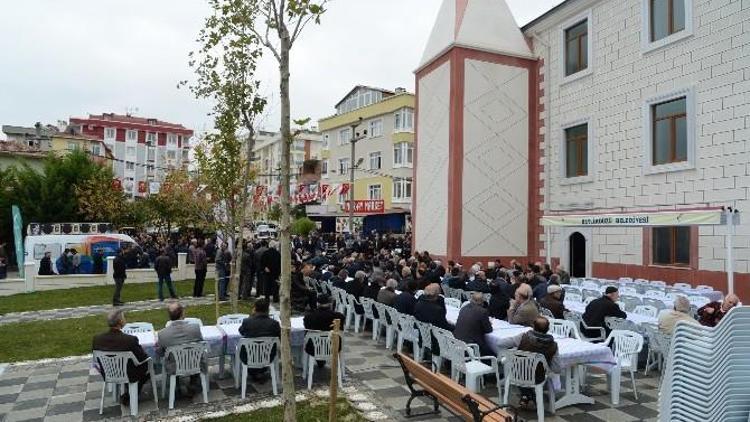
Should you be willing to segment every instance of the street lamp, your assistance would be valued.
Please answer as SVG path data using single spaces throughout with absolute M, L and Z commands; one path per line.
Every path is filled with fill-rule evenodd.
M 364 130 L 362 134 L 356 132 L 356 128 L 362 123 L 363 118 L 359 117 L 358 121 L 350 125 L 351 129 L 351 138 L 350 142 L 351 146 L 350 173 L 349 198 L 349 212 L 348 227 L 350 235 L 353 236 L 354 232 L 353 229 L 354 207 L 354 190 L 355 170 L 359 163 L 355 164 L 355 152 L 356 142 L 365 138 L 367 134 L 367 130 Z

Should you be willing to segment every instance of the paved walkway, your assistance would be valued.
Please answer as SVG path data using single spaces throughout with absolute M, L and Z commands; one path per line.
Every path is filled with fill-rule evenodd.
M 101 376 L 89 366 L 92 359 L 88 356 L 27 363 L 0 367 L 0 422 L 29 421 L 60 421 L 69 422 L 117 419 L 128 415 L 128 408 L 113 402 L 111 395 L 106 395 L 103 416 L 98 411 L 102 388 Z M 402 372 L 392 353 L 384 348 L 384 338 L 376 345 L 369 332 L 363 335 L 348 332 L 344 339 L 347 395 L 366 416 L 373 420 L 405 420 L 404 409 L 409 393 L 404 381 Z M 652 372 L 650 377 L 643 377 L 642 372 L 637 375 L 638 401 L 634 398 L 629 381 L 623 376 L 620 405 L 612 407 L 605 377 L 589 375 L 586 393 L 595 399 L 595 404 L 568 407 L 558 410 L 555 415 L 548 414 L 545 420 L 574 422 L 583 421 L 651 421 L 657 418 L 658 381 L 656 372 Z M 211 366 L 209 404 L 203 404 L 201 394 L 191 398 L 178 398 L 173 411 L 167 411 L 167 400 L 160 400 L 158 412 L 152 399 L 149 385 L 143 388 L 139 420 L 170 419 L 187 415 L 193 418 L 238 406 L 245 411 L 272 399 L 270 380 L 263 384 L 249 383 L 247 399 L 241 401 L 239 389 L 235 389 L 232 378 L 219 379 L 217 362 L 214 358 Z M 460 419 L 441 409 L 441 414 L 418 417 L 408 420 L 456 421 Z M 329 370 L 315 370 L 315 388 L 325 388 L 329 379 Z M 157 301 L 146 301 L 129 305 L 140 310 L 163 306 Z M 414 414 L 430 410 L 429 402 L 417 399 L 413 405 Z M 498 397 L 495 385 L 487 384 L 484 394 L 494 400 Z M 534 409 L 520 411 L 522 420 L 533 420 L 536 414 Z M 306 385 L 298 369 L 296 376 L 298 391 L 306 391 Z M 63 310 L 42 315 L 36 313 L 35 319 L 67 315 Z M 84 312 L 106 311 L 106 307 L 84 307 Z M 510 404 L 517 404 L 517 396 L 513 393 Z
M 108 304 L 96 305 L 70 308 L 21 312 L 0 315 L 0 325 L 12 323 L 27 322 L 38 320 L 63 319 L 77 318 L 94 315 L 98 315 L 106 313 L 113 309 L 113 305 Z M 122 308 L 129 311 L 137 311 L 163 308 L 165 303 L 155 299 L 149 300 L 125 303 Z M 214 295 L 212 294 L 200 298 L 188 297 L 183 297 L 178 300 L 185 305 L 202 305 L 214 303 Z

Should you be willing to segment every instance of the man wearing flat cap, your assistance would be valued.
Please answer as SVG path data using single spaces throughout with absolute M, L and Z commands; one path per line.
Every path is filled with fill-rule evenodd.
M 619 293 L 617 288 L 613 286 L 608 286 L 605 291 L 603 296 L 596 299 L 589 303 L 582 317 L 585 323 L 590 327 L 604 327 L 607 337 L 611 331 L 604 322 L 606 317 L 616 317 L 626 319 L 627 315 L 616 303 L 619 297 Z M 599 330 L 590 330 L 584 333 L 585 336 L 596 336 Z

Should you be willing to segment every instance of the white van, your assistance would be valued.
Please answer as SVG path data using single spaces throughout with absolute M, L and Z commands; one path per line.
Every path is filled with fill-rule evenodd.
M 125 234 L 113 233 L 105 234 L 38 235 L 30 235 L 26 237 L 24 246 L 25 262 L 35 261 L 38 269 L 41 260 L 46 252 L 50 252 L 54 271 L 59 274 L 55 263 L 64 250 L 74 248 L 80 257 L 79 273 L 88 274 L 93 272 L 93 252 L 99 249 L 105 258 L 109 256 L 114 256 L 120 248 L 138 245 L 131 237 Z

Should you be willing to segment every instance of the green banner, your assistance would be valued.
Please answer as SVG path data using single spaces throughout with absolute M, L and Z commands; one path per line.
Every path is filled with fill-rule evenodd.
M 22 230 L 23 225 L 20 210 L 17 205 L 12 205 L 13 231 L 14 234 L 15 248 L 19 273 L 21 278 L 25 278 L 24 271 L 24 252 Z

